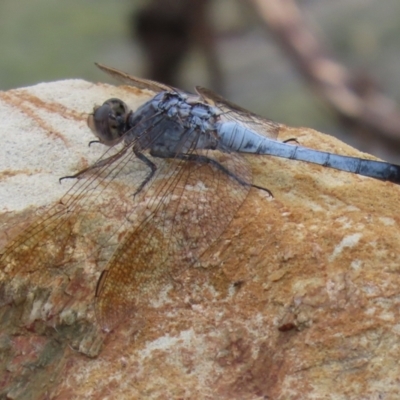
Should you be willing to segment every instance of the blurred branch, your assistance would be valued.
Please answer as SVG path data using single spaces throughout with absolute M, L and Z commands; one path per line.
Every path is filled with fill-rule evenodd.
M 338 63 L 331 59 L 313 33 L 308 28 L 306 23 L 302 17 L 299 9 L 294 0 L 249 0 L 257 11 L 268 30 L 272 32 L 285 50 L 292 59 L 299 70 L 328 105 L 343 119 L 354 127 L 359 128 L 363 131 L 367 130 L 374 135 L 378 135 L 388 143 L 400 145 L 400 114 L 396 104 L 393 100 L 384 96 L 370 78 L 361 77 L 351 73 Z
M 203 54 L 206 62 L 210 78 L 210 84 L 216 91 L 222 91 L 223 87 L 222 78 L 222 73 L 216 50 L 215 31 L 209 21 L 209 0 L 152 0 L 145 3 L 145 6 L 133 14 L 131 18 L 133 36 L 137 37 L 143 48 L 148 61 L 148 78 L 174 86 L 179 86 L 178 81 L 179 69 L 184 59 L 193 47 L 199 48 Z

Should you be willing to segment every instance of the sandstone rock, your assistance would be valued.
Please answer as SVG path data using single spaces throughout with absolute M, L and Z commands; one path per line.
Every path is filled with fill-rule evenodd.
M 119 187 L 141 177 L 126 175 L 111 188 L 111 193 L 99 210 L 80 223 L 73 247 L 77 254 L 72 263 L 55 269 L 23 267 L 26 273 L 12 279 L 5 270 L 1 271 L 0 292 L 0 394 L 9 398 L 217 398 L 221 399 L 370 398 L 396 398 L 399 391 L 400 326 L 399 322 L 400 282 L 400 237 L 398 209 L 400 188 L 396 185 L 304 163 L 263 156 L 246 156 L 253 168 L 253 182 L 272 191 L 274 199 L 253 188 L 225 231 L 201 258 L 202 268 L 188 269 L 177 284 L 165 285 L 149 304 L 140 306 L 133 318 L 106 335 L 99 329 L 93 308 L 96 283 L 105 262 L 96 249 L 96 240 L 127 219 L 124 211 L 130 200 L 119 196 Z M 102 145 L 86 146 L 93 137 L 86 125 L 86 113 L 109 97 L 120 97 L 134 109 L 152 95 L 148 91 L 70 80 L 0 93 L 0 122 L 2 129 L 2 145 L 0 149 L 0 249 L 60 198 L 75 183 L 69 180 L 58 183 L 60 177 L 72 174 L 94 162 L 105 151 Z M 281 127 L 280 140 L 295 137 L 304 146 L 352 156 L 366 156 L 333 138 L 305 128 Z M 38 253 L 33 253 L 26 259 L 33 263 Z M 90 223 L 98 216 L 103 223 Z

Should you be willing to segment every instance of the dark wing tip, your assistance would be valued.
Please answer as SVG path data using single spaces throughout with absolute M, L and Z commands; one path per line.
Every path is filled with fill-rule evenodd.
M 95 62 L 95 65 L 101 70 L 110 76 L 117 80 L 140 89 L 146 89 L 157 93 L 164 91 L 176 91 L 176 89 L 167 85 L 154 81 L 141 78 L 135 77 L 117 69 Z

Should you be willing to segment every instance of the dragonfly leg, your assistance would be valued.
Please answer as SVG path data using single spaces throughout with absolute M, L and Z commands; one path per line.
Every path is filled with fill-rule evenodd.
M 206 156 L 195 154 L 189 154 L 179 153 L 172 156 L 173 157 L 189 161 L 194 161 L 204 163 L 212 164 L 224 173 L 236 180 L 239 183 L 245 186 L 251 186 L 261 190 L 266 191 L 272 198 L 273 196 L 271 191 L 267 189 L 257 185 L 251 184 L 245 181 L 238 177 L 217 161 Z
M 156 164 L 155 164 L 142 153 L 134 149 L 133 151 L 137 158 L 144 162 L 150 169 L 150 173 L 147 176 L 142 182 L 138 188 L 135 192 L 133 196 L 135 197 L 136 195 L 140 193 L 147 184 L 153 177 L 157 169 L 157 168 Z
M 67 179 L 79 179 L 85 176 L 87 173 L 92 171 L 103 167 L 113 163 L 125 154 L 128 148 L 126 146 L 117 153 L 113 155 L 102 160 L 97 161 L 96 163 L 84 169 L 73 175 L 67 176 L 66 176 L 59 178 L 59 180 L 60 184 L 62 180 Z
M 256 184 L 251 184 L 251 186 L 257 189 L 262 190 L 268 193 L 270 195 L 268 196 L 274 197 L 272 192 L 268 189 L 261 186 L 255 185 Z
M 290 138 L 283 141 L 283 143 L 285 143 L 292 142 L 292 141 L 296 143 L 297 144 L 299 144 L 298 140 L 295 138 Z

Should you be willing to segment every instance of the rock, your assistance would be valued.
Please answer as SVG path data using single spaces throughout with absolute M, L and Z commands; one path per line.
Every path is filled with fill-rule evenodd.
M 400 271 L 398 202 L 400 191 L 397 185 L 304 163 L 263 156 L 246 156 L 253 169 L 253 182 L 272 191 L 273 199 L 264 192 L 253 188 L 225 231 L 200 258 L 201 267 L 184 270 L 179 278 L 160 286 L 152 301 L 139 305 L 132 317 L 107 334 L 99 328 L 94 307 L 96 283 L 119 237 L 99 251 L 95 243 L 107 243 L 107 237 L 121 225 L 128 226 L 141 212 L 128 209 L 132 200 L 126 187 L 140 181 L 141 174 L 126 174 L 106 188 L 97 207 L 76 216 L 67 246 L 59 248 L 56 236 L 67 230 L 53 228 L 54 236 L 33 250 L 28 240 L 23 264 L 17 272 L 9 264 L 0 270 L 0 355 L 0 394 L 12 398 L 181 398 L 253 399 L 258 398 L 394 398 L 398 393 Z M 86 117 L 93 107 L 110 97 L 120 97 L 134 109 L 152 95 L 149 91 L 70 80 L 3 92 L 0 96 L 0 117 L 3 141 L 0 151 L 0 248 L 11 242 L 31 223 L 65 206 L 64 193 L 76 183 L 72 180 L 57 181 L 92 164 L 105 150 L 101 144 L 86 145 L 93 137 L 86 125 Z M 366 156 L 335 139 L 306 128 L 281 127 L 280 140 L 295 137 L 304 146 L 351 156 Z M 84 178 L 75 184 L 84 185 Z

